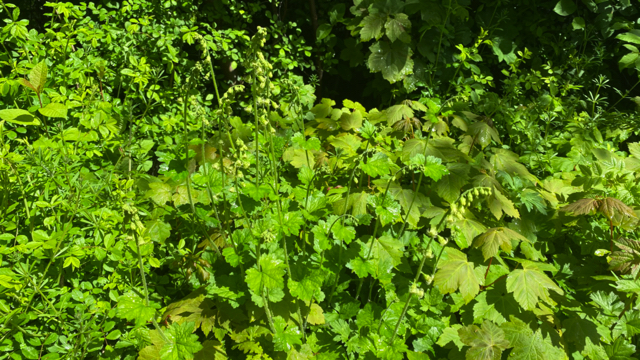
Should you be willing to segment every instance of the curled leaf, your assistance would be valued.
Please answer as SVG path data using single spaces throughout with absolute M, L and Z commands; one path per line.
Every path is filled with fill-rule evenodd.
M 631 239 L 621 238 L 614 242 L 616 246 L 621 250 L 615 251 L 611 254 L 610 269 L 624 273 L 630 273 L 635 277 L 637 276 L 640 269 L 640 241 Z

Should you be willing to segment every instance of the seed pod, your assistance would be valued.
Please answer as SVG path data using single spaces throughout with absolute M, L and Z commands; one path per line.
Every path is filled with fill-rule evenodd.
M 419 294 L 418 293 L 418 289 L 416 285 L 414 284 L 412 284 L 409 290 L 409 293 L 415 295 Z
M 423 278 L 425 279 L 426 285 L 430 285 L 432 283 L 433 279 L 430 275 L 424 275 L 423 273 Z
M 435 227 L 432 226 L 428 232 L 428 234 L 430 237 L 434 237 L 435 238 L 438 234 L 438 233 Z
M 444 246 L 448 243 L 448 240 L 445 238 L 441 236 L 438 236 L 438 240 L 441 245 Z
M 460 203 L 463 207 L 466 206 L 466 201 L 465 197 L 463 197 L 460 199 Z

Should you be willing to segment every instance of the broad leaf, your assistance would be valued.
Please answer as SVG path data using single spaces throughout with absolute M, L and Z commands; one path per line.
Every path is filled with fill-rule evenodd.
M 507 290 L 512 293 L 520 305 L 526 310 L 533 310 L 540 299 L 550 304 L 555 304 L 549 295 L 549 290 L 553 290 L 560 295 L 564 295 L 562 289 L 558 286 L 534 264 L 530 262 L 522 262 L 522 269 L 513 270 L 507 277 Z
M 611 254 L 611 260 L 609 264 L 611 269 L 623 273 L 631 273 L 635 279 L 636 278 L 640 269 L 640 241 L 626 238 L 620 238 L 614 241 L 615 244 L 621 251 L 616 251 Z
M 25 110 L 19 109 L 4 109 L 0 111 L 0 119 L 10 123 L 18 124 L 23 125 L 39 125 L 40 121 L 32 115 L 32 114 Z
M 41 62 L 35 65 L 32 69 L 29 74 L 29 81 L 33 86 L 35 91 L 39 94 L 43 91 L 45 84 L 48 70 L 45 62 L 41 60 Z
M 156 204 L 160 205 L 164 205 L 168 201 L 172 200 L 172 190 L 170 185 L 162 182 L 153 182 L 148 184 L 150 189 L 145 194 L 147 198 L 151 198 Z
M 364 42 L 374 39 L 378 39 L 383 36 L 382 29 L 385 22 L 387 18 L 385 14 L 379 13 L 375 13 L 369 15 L 364 18 L 360 24 L 362 28 L 360 32 L 361 40 Z
M 509 359 L 514 360 L 566 360 L 564 351 L 558 348 L 554 347 L 549 337 L 544 337 L 540 329 L 534 333 L 528 325 L 518 318 L 511 316 L 510 321 L 501 325 L 501 327 L 504 331 L 505 337 L 513 348 L 510 353 Z
M 482 246 L 482 251 L 485 261 L 497 254 L 500 247 L 504 252 L 510 253 L 512 248 L 512 240 L 528 242 L 528 239 L 516 232 L 506 227 L 499 227 L 495 228 L 491 228 L 477 238 L 474 243 L 475 248 Z
M 50 103 L 45 106 L 46 107 L 40 108 L 37 110 L 43 115 L 48 117 L 57 118 L 66 118 L 67 116 L 67 108 L 64 104 L 56 103 Z
M 148 321 L 154 316 L 155 312 L 159 307 L 158 305 L 153 303 L 149 306 L 145 305 L 145 300 L 133 292 L 130 292 L 123 295 L 118 299 L 118 303 L 116 308 L 118 317 L 123 318 L 129 321 L 133 321 L 138 326 L 144 325 Z
M 407 43 L 411 41 L 411 37 L 409 35 L 407 31 L 411 28 L 411 23 L 407 15 L 402 13 L 394 14 L 394 17 L 387 20 L 385 24 L 385 32 L 388 38 L 393 42 L 399 39 L 403 42 Z
M 447 259 L 441 259 L 438 265 L 438 270 L 435 275 L 434 283 L 440 290 L 443 294 L 452 293 L 459 290 L 465 302 L 468 303 L 478 294 L 480 285 L 483 284 L 484 279 L 475 272 L 474 263 L 468 261 L 465 254 L 453 248 L 448 247 L 446 251 L 447 253 Z
M 509 341 L 505 340 L 505 335 L 503 330 L 492 322 L 485 320 L 481 327 L 474 325 L 467 326 L 459 329 L 458 333 L 462 342 L 471 348 L 466 351 L 466 360 L 500 360 L 503 351 L 510 347 Z
M 195 354 L 203 348 L 198 339 L 198 335 L 193 334 L 194 328 L 194 324 L 190 322 L 183 324 L 179 324 L 175 323 L 171 325 L 165 333 L 170 342 L 163 346 L 160 352 L 162 360 L 184 360 L 193 359 Z
M 413 61 L 411 58 L 412 52 L 410 48 L 407 44 L 400 42 L 390 43 L 386 41 L 379 41 L 370 47 L 371 54 L 368 60 L 368 66 L 372 72 L 382 72 L 383 77 L 389 82 L 394 83 L 413 73 Z
M 577 7 L 577 6 L 573 0 L 559 0 L 554 9 L 554 11 L 558 14 L 562 16 L 567 16 L 571 14 L 576 11 Z
M 389 174 L 391 164 L 387 155 L 379 152 L 370 158 L 365 162 L 361 160 L 360 168 L 368 175 L 374 177 L 383 176 Z
M 273 337 L 274 346 L 275 350 L 288 352 L 294 349 L 295 345 L 302 345 L 302 335 L 297 326 L 287 325 L 287 322 L 280 316 L 276 316 L 273 320 L 274 326 L 276 331 Z
M 261 294 L 263 287 L 270 289 L 278 288 L 280 289 L 284 287 L 284 282 L 285 264 L 273 254 L 266 254 L 260 257 L 260 270 L 253 268 L 246 271 L 246 281 L 250 289 L 257 294 Z

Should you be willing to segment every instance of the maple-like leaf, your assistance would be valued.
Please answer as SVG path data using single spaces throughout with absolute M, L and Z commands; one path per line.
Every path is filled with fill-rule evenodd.
M 481 327 L 474 325 L 467 326 L 459 329 L 458 333 L 461 340 L 464 344 L 471 347 L 467 351 L 465 356 L 467 360 L 500 360 L 503 351 L 510 347 L 510 343 L 505 338 L 504 331 L 499 327 L 490 321 L 485 320 Z
M 509 360 L 562 360 L 566 359 L 565 352 L 561 349 L 554 347 L 549 337 L 544 337 L 540 329 L 535 332 L 524 322 L 512 315 L 509 322 L 502 324 L 501 327 L 504 331 L 505 337 L 513 348 L 509 355 Z
M 640 267 L 640 241 L 624 238 L 620 238 L 613 243 L 620 249 L 620 251 L 616 251 L 611 254 L 610 269 L 618 271 L 622 273 L 630 273 L 635 277 L 637 277 Z
M 434 283 L 440 290 L 443 294 L 452 293 L 459 290 L 467 304 L 478 294 L 480 285 L 483 284 L 483 278 L 475 273 L 474 263 L 467 260 L 467 256 L 463 253 L 453 248 L 447 248 L 447 259 L 442 259 L 438 264 L 438 270 L 435 275 Z
M 301 345 L 302 334 L 297 326 L 292 325 L 288 325 L 286 321 L 280 316 L 276 316 L 273 320 L 275 330 L 275 334 L 273 336 L 274 348 L 278 351 L 291 351 L 295 345 Z
M 283 288 L 284 284 L 284 278 L 283 280 L 285 264 L 279 259 L 272 254 L 262 255 L 260 262 L 261 269 L 252 268 L 246 271 L 246 281 L 250 289 L 257 294 L 261 294 L 263 286 L 268 289 Z
M 198 339 L 198 335 L 193 334 L 194 328 L 194 323 L 179 324 L 172 324 L 165 333 L 170 342 L 165 344 L 160 351 L 161 359 L 164 360 L 184 360 L 193 359 L 194 355 L 203 348 Z
M 560 209 L 560 211 L 568 212 L 577 215 L 586 215 L 595 213 L 596 211 L 602 214 L 609 219 L 611 219 L 617 215 L 623 215 L 635 218 L 637 217 L 633 209 L 621 201 L 611 197 L 604 198 L 589 198 L 581 199 L 571 204 L 565 206 Z
M 136 326 L 140 326 L 144 324 L 154 316 L 156 309 L 160 307 L 160 306 L 152 302 L 148 307 L 145 303 L 145 300 L 133 292 L 129 292 L 119 297 L 118 301 L 117 308 L 117 316 L 126 320 L 135 322 Z
M 633 209 L 621 201 L 617 199 L 610 197 L 605 197 L 600 203 L 598 210 L 609 219 L 613 218 L 617 213 L 625 215 L 629 217 L 637 217 Z
M 564 295 L 563 290 L 559 287 L 541 270 L 534 263 L 528 262 L 522 262 L 523 269 L 517 269 L 512 271 L 507 278 L 507 291 L 513 293 L 514 299 L 526 310 L 533 310 L 536 306 L 539 300 L 543 300 L 548 303 L 554 304 L 549 295 L 549 290 L 553 290 L 559 294 Z
M 528 241 L 528 239 L 515 231 L 505 227 L 496 227 L 488 230 L 474 241 L 474 247 L 478 248 L 478 247 L 482 246 L 482 251 L 485 261 L 497 254 L 500 248 L 507 253 L 511 252 L 512 248 L 512 244 L 511 240 L 524 241 Z

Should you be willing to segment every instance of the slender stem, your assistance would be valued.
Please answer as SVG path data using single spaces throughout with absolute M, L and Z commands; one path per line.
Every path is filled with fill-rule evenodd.
M 138 258 L 139 262 L 139 269 L 144 290 L 145 300 L 145 304 L 148 308 L 149 304 L 149 295 L 143 263 L 139 243 L 139 237 L 136 233 L 135 237 L 137 253 Z M 155 313 L 151 320 L 154 326 L 158 332 L 165 343 L 170 343 L 169 339 L 165 335 L 161 328 L 158 324 L 155 319 Z
M 269 307 L 268 302 L 268 291 L 267 289 L 263 287 L 263 291 L 262 296 L 265 307 L 265 311 L 267 315 L 268 321 L 271 330 L 275 335 L 276 331 L 275 326 L 274 326 L 272 314 Z M 264 294 L 266 293 L 267 295 Z
M 616 103 L 615 103 L 606 110 L 608 111 L 613 108 L 621 101 L 626 98 L 631 91 L 638 85 L 640 84 L 640 79 L 621 97 Z
M 348 184 L 347 193 L 345 200 L 345 205 L 343 209 L 343 213 L 342 216 L 344 216 L 348 207 L 350 193 L 353 179 L 356 171 L 358 167 L 356 161 L 353 166 L 354 166 L 352 170 Z M 336 279 L 332 287 L 329 298 L 328 303 L 330 304 L 334 293 L 337 287 L 339 280 L 340 273 L 341 267 L 336 275 Z M 338 258 L 338 264 L 340 264 L 342 252 L 342 239 L 340 239 L 340 244 Z M 364 156 L 368 149 L 370 142 L 368 140 L 363 153 L 362 156 Z
M 183 132 L 185 151 L 186 151 L 185 158 L 185 166 L 187 169 L 187 176 L 186 180 L 187 184 L 187 193 L 190 206 L 194 217 L 194 221 L 196 221 L 201 229 L 203 231 L 209 242 L 213 247 L 217 254 L 221 256 L 221 253 L 218 247 L 215 243 L 211 238 L 209 233 L 206 229 L 202 227 L 196 212 L 194 203 L 191 192 L 191 175 L 188 169 L 189 154 L 188 129 L 187 125 L 188 115 L 187 109 L 188 99 L 188 86 L 184 96 L 183 119 L 184 128 Z
M 389 343 L 390 345 L 394 343 L 393 342 L 398 331 L 402 321 L 408 309 L 411 300 L 413 296 L 413 292 L 409 292 L 409 294 L 406 301 L 401 314 L 396 325 L 392 336 Z M 418 281 L 427 257 L 427 253 L 430 248 L 433 238 L 431 238 L 429 242 L 425 248 L 423 252 L 423 257 L 415 277 L 413 284 L 416 284 Z M 433 268 L 437 267 L 437 260 L 436 262 Z M 443 248 L 444 250 L 444 245 Z

